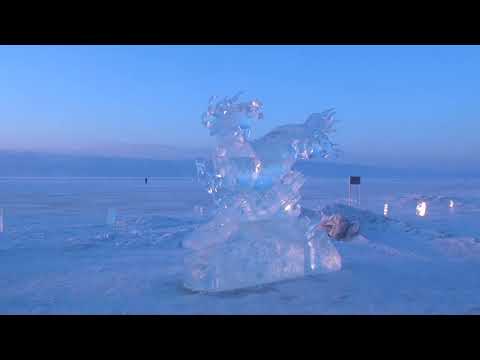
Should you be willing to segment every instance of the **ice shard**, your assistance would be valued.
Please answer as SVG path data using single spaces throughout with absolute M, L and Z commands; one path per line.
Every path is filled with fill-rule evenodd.
M 310 115 L 304 123 L 280 126 L 259 139 L 250 140 L 252 123 L 263 118 L 262 104 L 258 99 L 240 103 L 239 94 L 231 98 L 226 98 L 218 102 L 212 97 L 207 110 L 202 117 L 202 123 L 217 140 L 217 146 L 211 160 L 198 159 L 196 163 L 198 178 L 204 185 L 213 198 L 214 206 L 211 219 L 196 229 L 182 244 L 186 249 L 184 268 L 184 285 L 191 290 L 211 292 L 231 290 L 300 277 L 305 275 L 340 270 L 341 258 L 325 231 L 307 217 L 301 215 L 300 190 L 304 182 L 304 175 L 291 169 L 298 159 L 306 160 L 316 156 L 324 158 L 335 156 L 338 152 L 336 144 L 332 143 L 329 136 L 334 130 L 334 110 Z
M 108 208 L 106 220 L 107 225 L 112 226 L 113 226 L 116 224 L 117 218 L 117 212 L 115 208 Z
M 3 233 L 4 231 L 4 213 L 3 208 L 0 208 L 0 233 Z

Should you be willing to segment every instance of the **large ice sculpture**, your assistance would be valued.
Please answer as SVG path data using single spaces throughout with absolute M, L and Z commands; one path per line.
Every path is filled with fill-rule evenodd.
M 198 177 L 205 185 L 215 204 L 212 218 L 189 236 L 183 244 L 187 250 L 184 266 L 184 286 L 195 291 L 219 291 L 230 290 L 283 280 L 311 274 L 340 270 L 341 258 L 325 232 L 316 222 L 312 224 L 308 216 L 302 216 L 300 204 L 300 189 L 305 181 L 302 174 L 291 169 L 298 159 L 309 159 L 314 155 L 327 158 L 337 153 L 336 145 L 329 140 L 329 133 L 333 132 L 334 110 L 310 115 L 304 123 L 280 126 L 257 140 L 250 141 L 251 124 L 254 120 L 263 118 L 262 105 L 260 101 L 239 102 L 239 94 L 215 103 L 215 98 L 211 98 L 207 111 L 201 120 L 212 136 L 216 136 L 218 145 L 211 161 L 197 160 Z

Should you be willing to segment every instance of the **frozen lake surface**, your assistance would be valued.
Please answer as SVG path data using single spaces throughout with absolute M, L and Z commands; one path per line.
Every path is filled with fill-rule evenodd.
M 363 179 L 358 213 L 362 220 L 361 232 L 365 241 L 334 242 L 343 258 L 343 269 L 339 272 L 213 295 L 190 292 L 182 287 L 182 239 L 202 220 L 192 211 L 195 205 L 209 206 L 210 199 L 203 189 L 192 179 L 168 179 L 152 178 L 146 186 L 141 178 L 5 178 L 0 180 L 0 314 L 398 314 L 480 314 L 480 180 L 435 180 Z M 303 190 L 302 204 L 310 208 L 320 208 L 333 202 L 344 202 L 348 190 L 346 179 L 318 179 L 308 178 Z M 416 207 L 419 200 L 425 201 L 427 207 L 426 216 L 416 216 Z M 388 203 L 388 217 L 384 216 L 384 203 Z

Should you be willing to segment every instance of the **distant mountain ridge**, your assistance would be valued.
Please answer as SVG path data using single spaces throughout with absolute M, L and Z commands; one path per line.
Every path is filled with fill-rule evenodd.
M 170 160 L 140 159 L 113 157 L 49 154 L 30 152 L 10 152 L 0 151 L 0 176 L 7 177 L 128 177 L 134 176 L 145 177 L 192 177 L 195 173 L 194 162 L 191 160 Z
M 77 149 L 70 153 L 73 155 L 94 156 L 126 158 L 164 160 L 178 160 L 193 159 L 202 155 L 206 155 L 209 151 L 209 149 L 199 148 L 181 148 L 169 145 L 149 144 L 136 144 L 121 143 L 117 144 L 109 144 L 92 146 L 87 149 Z
M 125 157 L 74 155 L 53 154 L 34 152 L 0 151 L 0 177 L 137 177 L 196 177 L 195 159 L 191 158 L 175 159 L 158 159 Z M 307 176 L 328 178 L 355 175 L 367 177 L 422 177 L 457 176 L 478 177 L 478 173 L 465 174 L 436 172 L 431 170 L 420 171 L 416 169 L 399 169 L 347 164 L 330 161 L 316 161 L 300 161 L 294 167 Z M 195 157 L 203 157 L 204 154 L 199 154 Z
M 87 144 L 89 145 L 50 146 L 32 149 L 25 148 L 21 150 L 16 150 L 0 149 L 0 152 L 19 153 L 36 153 L 56 155 L 68 155 L 92 157 L 124 158 L 166 160 L 176 160 L 193 159 L 199 156 L 207 156 L 211 150 L 207 148 L 182 148 L 170 145 L 152 144 L 135 144 L 118 142 L 120 143 Z

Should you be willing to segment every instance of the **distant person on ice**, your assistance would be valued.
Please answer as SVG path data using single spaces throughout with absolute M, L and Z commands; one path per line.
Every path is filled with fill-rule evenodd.
M 148 178 L 146 176 L 145 180 L 145 184 L 149 183 L 148 182 Z

